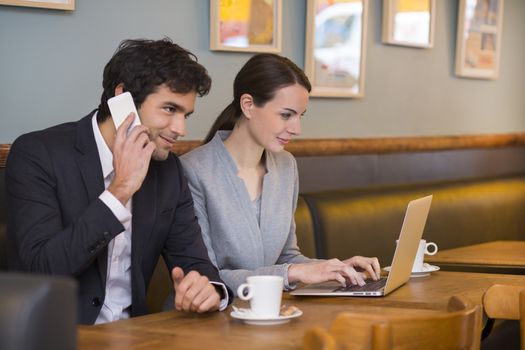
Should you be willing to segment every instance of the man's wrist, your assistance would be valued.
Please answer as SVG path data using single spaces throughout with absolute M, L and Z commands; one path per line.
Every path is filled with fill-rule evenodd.
M 119 185 L 115 185 L 113 182 L 107 189 L 111 194 L 125 206 L 128 203 L 132 196 L 133 195 L 128 192 L 130 192 L 126 187 L 126 186 Z
M 223 311 L 228 306 L 230 299 L 228 291 L 226 286 L 223 283 L 211 281 L 210 282 L 215 288 L 220 297 L 219 310 L 219 311 Z

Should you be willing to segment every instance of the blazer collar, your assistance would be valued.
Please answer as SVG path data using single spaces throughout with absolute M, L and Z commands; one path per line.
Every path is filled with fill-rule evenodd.
M 104 190 L 104 181 L 100 159 L 94 136 L 91 120 L 96 110 L 94 110 L 88 115 L 80 120 L 77 125 L 76 148 L 79 152 L 79 155 L 77 161 L 84 184 L 85 184 L 89 199 L 91 201 L 95 200 Z
M 92 124 L 91 120 L 96 110 L 95 110 L 80 120 L 77 125 L 76 142 L 75 146 L 78 152 L 77 163 L 90 202 L 94 202 L 104 190 L 104 181 L 101 164 L 94 136 Z M 104 252 L 97 257 L 97 263 L 99 272 L 99 276 L 102 282 L 106 280 L 107 261 L 107 248 Z

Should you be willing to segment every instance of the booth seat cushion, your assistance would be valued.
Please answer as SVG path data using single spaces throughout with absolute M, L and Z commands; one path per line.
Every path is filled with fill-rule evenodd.
M 362 188 L 301 194 L 310 205 L 316 226 L 316 233 L 322 243 L 320 258 L 345 258 L 355 255 L 378 256 L 382 265 L 388 265 L 391 261 L 408 202 L 413 199 L 432 194 L 433 199 L 424 233 L 423 238 L 437 243 L 440 249 L 445 249 L 496 240 L 525 240 L 525 176 L 469 181 L 440 182 L 386 187 Z

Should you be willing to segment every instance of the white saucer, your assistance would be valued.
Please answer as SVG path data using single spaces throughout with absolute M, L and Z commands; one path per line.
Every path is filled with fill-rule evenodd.
M 427 276 L 432 272 L 434 272 L 440 270 L 440 266 L 431 265 L 427 263 L 423 263 L 423 270 L 421 271 L 412 271 L 410 277 L 422 277 Z M 389 266 L 382 268 L 386 271 L 389 272 L 391 267 Z
M 286 316 L 279 315 L 278 317 L 274 318 L 270 318 L 260 317 L 252 314 L 248 311 L 232 311 L 230 314 L 231 317 L 241 320 L 248 324 L 255 325 L 274 325 L 286 323 L 290 321 L 291 319 L 299 317 L 304 313 L 300 310 L 296 310 L 293 314 Z

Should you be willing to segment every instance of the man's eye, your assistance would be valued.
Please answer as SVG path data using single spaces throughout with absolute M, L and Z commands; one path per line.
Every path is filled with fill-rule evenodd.
M 176 110 L 177 109 L 171 106 L 168 106 L 164 108 L 166 112 L 167 111 L 169 113 L 174 113 Z

